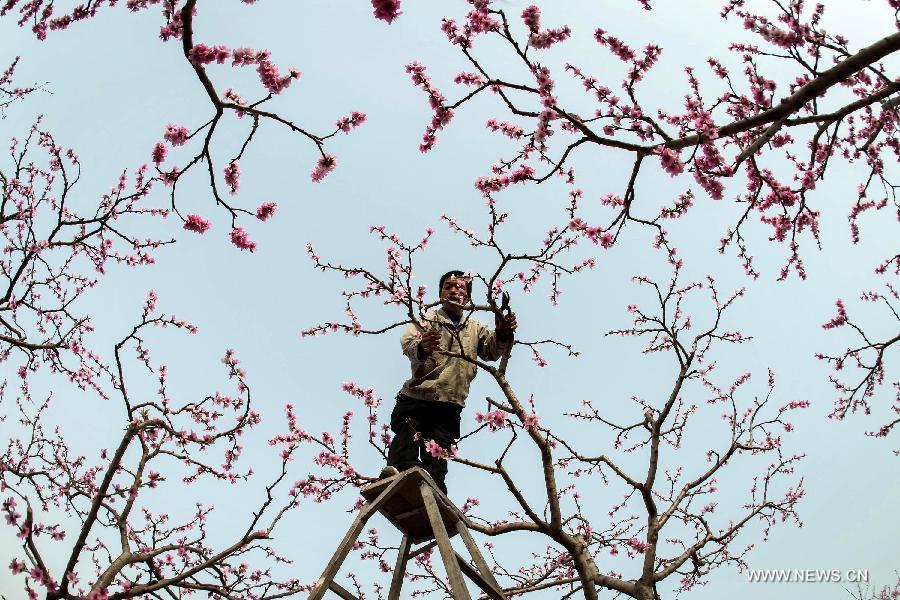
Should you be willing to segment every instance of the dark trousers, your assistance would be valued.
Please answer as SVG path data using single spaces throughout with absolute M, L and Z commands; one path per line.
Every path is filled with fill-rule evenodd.
M 432 439 L 448 451 L 460 435 L 460 418 L 462 407 L 453 403 L 419 400 L 399 394 L 391 416 L 391 426 L 394 436 L 388 450 L 387 464 L 401 471 L 416 467 L 422 467 L 429 473 L 442 491 L 446 493 L 445 479 L 447 472 L 447 461 L 433 456 L 425 450 L 425 440 Z M 418 432 L 419 440 L 415 439 Z

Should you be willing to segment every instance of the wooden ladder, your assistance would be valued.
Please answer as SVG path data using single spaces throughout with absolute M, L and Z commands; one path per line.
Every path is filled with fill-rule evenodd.
M 361 489 L 361 494 L 367 501 L 348 530 L 309 596 L 309 600 L 321 600 L 329 589 L 344 600 L 359 600 L 356 596 L 335 581 L 335 577 L 369 518 L 379 512 L 403 534 L 387 600 L 399 600 L 407 562 L 414 557 L 437 546 L 450 581 L 452 597 L 456 600 L 472 600 L 463 578 L 464 574 L 492 600 L 507 600 L 501 590 L 470 533 L 465 515 L 438 489 L 429 474 L 420 468 L 415 468 L 370 484 Z M 473 566 L 453 548 L 449 538 L 457 534 L 461 537 L 475 565 Z M 418 543 L 424 545 L 413 549 Z

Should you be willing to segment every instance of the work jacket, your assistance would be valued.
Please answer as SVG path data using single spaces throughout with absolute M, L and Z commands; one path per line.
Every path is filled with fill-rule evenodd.
M 440 349 L 420 359 L 418 347 L 423 331 L 414 324 L 409 324 L 401 336 L 401 348 L 410 361 L 412 375 L 403 385 L 400 393 L 413 399 L 448 402 L 463 406 L 468 395 L 470 384 L 478 372 L 476 365 L 459 357 L 449 357 L 441 351 L 489 361 L 497 361 L 513 340 L 503 341 L 497 338 L 495 331 L 475 319 L 463 316 L 458 328 L 442 308 L 426 312 L 425 319 L 432 327 L 440 327 L 442 331 Z

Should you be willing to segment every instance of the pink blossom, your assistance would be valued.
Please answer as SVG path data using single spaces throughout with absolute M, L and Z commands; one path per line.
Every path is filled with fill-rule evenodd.
M 240 169 L 237 162 L 231 162 L 224 170 L 224 176 L 226 184 L 230 186 L 230 193 L 233 195 L 237 193 L 240 185 Z
M 764 451 L 773 449 L 781 445 L 781 438 L 778 436 L 774 436 L 769 432 L 767 431 L 765 439 L 760 442 L 759 449 Z
M 433 440 L 428 439 L 425 443 L 425 448 L 428 453 L 434 457 L 446 460 L 448 460 L 456 457 L 457 449 L 456 445 L 451 445 L 449 449 L 445 448 Z
M 13 558 L 9 566 L 10 569 L 14 575 L 20 574 L 26 570 L 26 564 L 23 562 Z
M 425 448 L 428 453 L 432 456 L 436 458 L 441 458 L 444 452 L 444 448 L 439 445 L 438 443 L 433 440 L 428 440 L 425 444 Z
M 635 59 L 635 52 L 623 42 L 617 38 L 606 33 L 605 30 L 598 28 L 595 33 L 595 39 L 602 45 L 606 46 L 621 60 L 625 62 L 629 62 Z
M 374 14 L 375 18 L 383 20 L 389 23 L 389 24 L 401 14 L 400 7 L 400 0 L 372 0 L 371 2 L 374 9 Z
M 482 85 L 485 81 L 482 75 L 477 73 L 461 72 L 454 77 L 454 83 L 470 86 L 477 86 Z
M 476 412 L 476 421 L 480 423 L 485 423 L 493 431 L 500 429 L 505 427 L 507 420 L 507 416 L 505 412 L 499 409 L 485 413 Z
M 810 190 L 815 189 L 816 185 L 816 174 L 813 170 L 808 170 L 804 172 L 801 180 L 801 184 L 804 189 Z
M 473 508 L 480 505 L 479 499 L 472 497 L 467 498 L 465 502 L 461 508 L 461 511 L 465 514 L 469 512 Z
M 167 146 L 162 142 L 158 142 L 154 147 L 152 154 L 152 161 L 158 165 L 165 161 L 167 152 Z
M 164 41 L 168 41 L 171 39 L 180 39 L 183 32 L 183 24 L 180 11 L 175 11 L 171 18 L 171 20 L 167 25 L 160 27 L 160 38 Z
M 238 226 L 231 231 L 230 236 L 232 243 L 238 248 L 242 250 L 249 250 L 250 252 L 254 252 L 256 248 L 256 243 L 250 240 L 245 230 Z
M 558 42 L 563 41 L 569 37 L 571 33 L 570 27 L 566 26 L 541 32 L 540 29 L 540 11 L 537 6 L 531 5 L 524 9 L 521 16 L 525 24 L 529 29 L 530 33 L 529 40 L 529 44 L 536 49 L 545 49 Z
M 220 45 L 210 47 L 201 43 L 196 45 L 189 51 L 188 56 L 191 61 L 196 64 L 206 64 L 214 62 L 222 64 L 231 56 L 231 52 L 227 47 Z
M 315 168 L 311 173 L 311 178 L 313 182 L 319 182 L 326 177 L 329 173 L 333 171 L 336 165 L 336 160 L 333 155 L 326 153 L 318 160 Z
M 353 128 L 358 127 L 366 121 L 366 114 L 357 111 L 353 111 L 349 117 L 343 117 L 336 122 L 336 126 L 341 132 L 348 133 Z
M 534 5 L 530 5 L 523 10 L 521 16 L 525 24 L 533 34 L 540 30 L 540 8 Z
M 496 132 L 498 131 L 510 138 L 516 140 L 521 139 L 524 134 L 524 129 L 519 125 L 503 122 L 498 123 L 495 119 L 489 119 L 485 125 L 492 131 Z
M 273 94 L 278 94 L 289 86 L 291 81 L 300 77 L 300 72 L 294 69 L 290 69 L 288 75 L 282 77 L 273 63 L 266 58 L 259 60 L 257 68 L 261 83 Z
M 450 122 L 454 115 L 453 111 L 446 104 L 446 99 L 440 91 L 432 85 L 431 79 L 425 73 L 425 67 L 419 63 L 414 61 L 406 65 L 406 71 L 410 74 L 414 84 L 424 90 L 429 98 L 429 103 L 433 111 L 432 122 L 427 126 L 423 137 L 423 141 L 419 148 L 424 153 L 432 149 L 437 140 L 437 131 L 444 128 Z
M 165 171 L 160 174 L 161 179 L 164 185 L 169 186 L 174 186 L 181 174 L 177 166 L 174 166 L 171 171 Z
M 210 227 L 210 223 L 198 215 L 194 214 L 189 214 L 186 219 L 183 228 L 187 230 L 202 234 L 206 232 Z
M 575 230 L 582 230 L 588 227 L 587 223 L 579 217 L 575 217 L 570 220 L 569 224 L 569 228 Z
M 163 137 L 174 146 L 181 146 L 187 142 L 190 134 L 189 130 L 185 127 L 168 124 Z
M 533 414 L 527 415 L 523 423 L 524 428 L 528 430 L 534 430 L 536 431 L 539 427 L 539 419 L 538 414 L 534 413 Z
M 480 177 L 476 180 L 475 185 L 483 194 L 487 195 L 493 192 L 499 191 L 515 183 L 521 183 L 533 178 L 534 173 L 534 169 L 528 165 L 523 164 L 515 171 L 507 175 L 491 177 Z
M 148 292 L 145 301 L 145 308 L 147 313 L 153 313 L 155 310 L 158 298 L 154 290 L 150 289 Z
M 788 409 L 808 408 L 810 406 L 810 402 L 807 400 L 792 400 L 787 406 Z
M 771 138 L 771 143 L 774 147 L 779 148 L 787 144 L 794 142 L 793 138 L 788 134 L 781 133 L 783 134 L 777 134 Z
M 232 66 L 243 66 L 256 64 L 257 60 L 257 53 L 254 49 L 243 47 L 245 48 L 237 48 L 232 50 Z
M 673 177 L 682 173 L 684 169 L 684 166 L 680 159 L 679 155 L 676 151 L 666 148 L 660 148 L 658 152 L 661 165 L 668 174 Z
M 829 321 L 822 325 L 822 329 L 831 329 L 845 325 L 848 321 L 848 317 L 843 303 L 841 299 L 838 299 L 835 303 L 839 313 Z
M 277 205 L 272 202 L 268 202 L 260 205 L 257 210 L 257 218 L 262 221 L 265 221 L 274 215 Z
M 636 538 L 637 537 L 633 537 L 626 542 L 636 551 L 642 554 L 646 552 L 650 548 L 650 544 L 641 541 Z
M 471 0 L 470 3 L 474 8 L 467 15 L 467 27 L 474 33 L 481 33 L 498 30 L 500 26 L 498 22 L 491 17 L 489 11 L 489 0 Z

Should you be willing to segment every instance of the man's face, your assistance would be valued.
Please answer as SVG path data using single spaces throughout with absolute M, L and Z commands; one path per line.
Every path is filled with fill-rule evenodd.
M 467 284 L 468 280 L 463 277 L 451 276 L 444 281 L 440 293 L 440 299 L 445 310 L 449 312 L 460 313 L 462 309 L 461 307 L 468 304 L 469 300 L 467 289 Z

